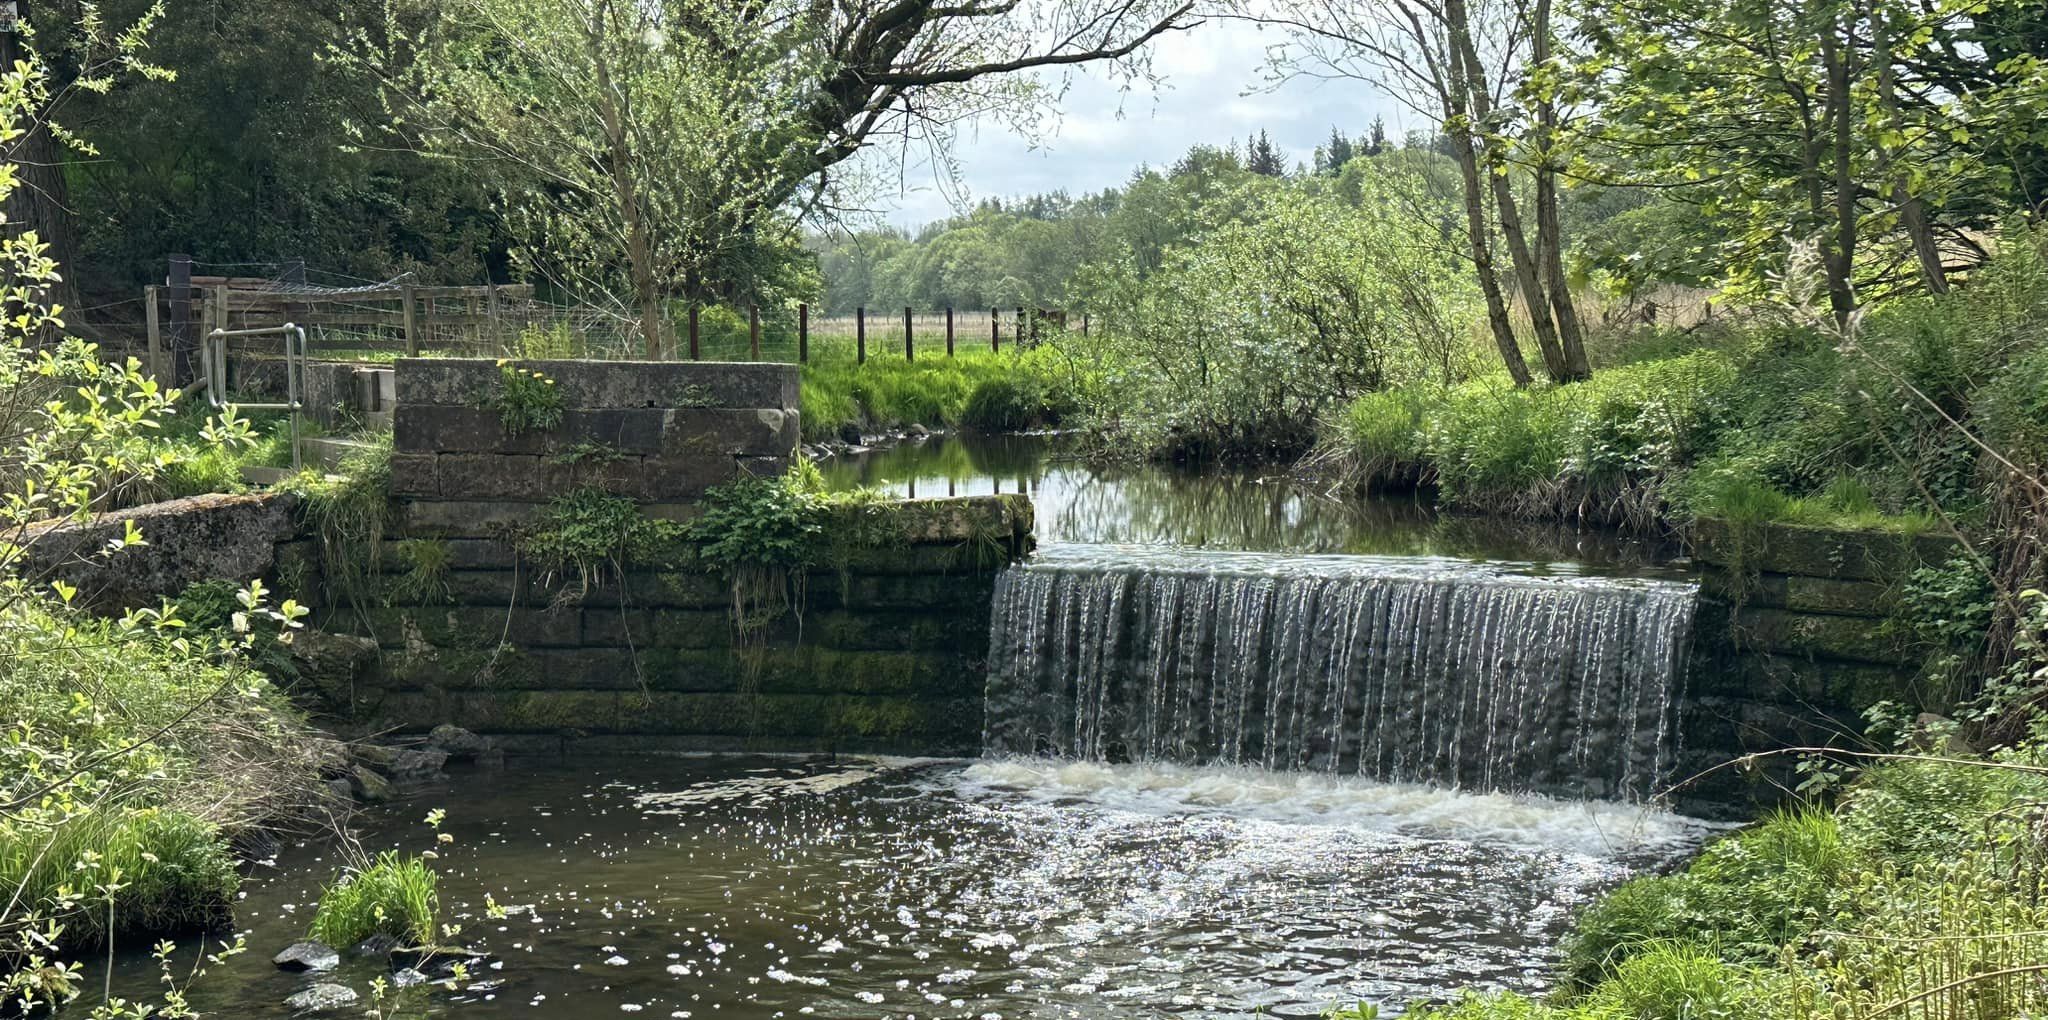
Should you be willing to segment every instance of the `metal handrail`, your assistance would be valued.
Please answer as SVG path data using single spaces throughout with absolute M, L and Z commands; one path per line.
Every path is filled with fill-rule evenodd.
M 284 410 L 290 412 L 290 441 L 294 473 L 301 469 L 300 424 L 307 357 L 307 342 L 305 330 L 292 322 L 280 326 L 238 330 L 216 329 L 208 333 L 202 346 L 202 373 L 208 393 L 209 404 L 216 409 L 228 408 L 227 343 L 230 338 L 284 335 L 287 401 L 283 403 L 250 403 L 233 405 L 239 408 L 261 410 Z

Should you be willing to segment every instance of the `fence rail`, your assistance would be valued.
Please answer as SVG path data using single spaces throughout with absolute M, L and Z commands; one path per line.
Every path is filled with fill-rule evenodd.
M 348 287 L 307 286 L 303 268 L 271 278 L 192 275 L 192 262 L 174 257 L 164 284 L 146 288 L 141 302 L 145 311 L 148 369 L 159 378 L 193 379 L 192 358 L 201 338 L 214 329 L 243 330 L 293 323 L 307 328 L 309 354 L 315 358 L 381 360 L 399 356 L 465 356 L 626 360 L 646 357 L 646 341 L 636 318 L 617 307 L 546 302 L 527 285 L 427 286 L 399 280 Z M 1031 308 L 857 310 L 852 314 L 818 315 L 806 304 L 768 316 L 757 308 L 693 307 L 675 309 L 660 331 L 666 359 L 797 362 L 884 359 L 915 360 L 1034 344 L 1049 329 L 1090 329 L 1088 316 Z

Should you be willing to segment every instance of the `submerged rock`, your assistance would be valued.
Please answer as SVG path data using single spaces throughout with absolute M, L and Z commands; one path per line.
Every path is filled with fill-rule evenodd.
M 412 987 L 428 983 L 431 979 L 425 973 L 413 968 L 403 968 L 393 973 L 392 982 L 398 988 Z
M 323 983 L 314 985 L 287 998 L 284 1004 L 290 1009 L 300 1012 L 321 1012 L 334 1010 L 355 1004 L 360 999 L 356 991 L 346 986 L 329 983 Z
M 356 955 L 364 957 L 388 957 L 401 948 L 403 944 L 398 938 L 385 933 L 376 933 L 365 938 L 354 946 L 353 951 Z
M 290 971 L 303 971 L 320 972 L 333 969 L 340 964 L 340 955 L 336 950 L 320 942 L 308 940 L 294 943 L 273 957 L 273 963 L 279 968 Z

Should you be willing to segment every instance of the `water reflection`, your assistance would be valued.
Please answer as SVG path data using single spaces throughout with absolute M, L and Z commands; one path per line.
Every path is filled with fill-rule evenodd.
M 1461 559 L 1525 561 L 1535 570 L 1671 574 L 1672 549 L 1610 531 L 1496 518 L 1440 515 L 1418 498 L 1350 498 L 1305 485 L 1283 474 L 1226 469 L 1186 470 L 1151 464 L 1096 466 L 1081 462 L 1058 436 L 938 436 L 885 449 L 830 458 L 820 466 L 834 488 L 874 487 L 901 495 L 937 496 L 1024 492 L 1037 506 L 1037 537 L 1042 544 L 1166 545 L 1223 550 L 1456 557 Z

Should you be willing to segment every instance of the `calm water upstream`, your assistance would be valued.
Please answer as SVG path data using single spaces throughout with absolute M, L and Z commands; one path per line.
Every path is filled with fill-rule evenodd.
M 1680 616 L 1643 609 L 1684 570 L 1656 549 L 1599 533 L 1438 516 L 1413 502 L 1334 499 L 1279 478 L 1146 467 L 1093 470 L 1045 438 L 972 441 L 944 438 L 827 462 L 835 486 L 869 485 L 925 495 L 1028 491 L 1038 504 L 1041 561 L 1006 587 L 1015 606 L 1133 605 L 1129 634 L 1086 631 L 1011 650 L 1006 705 L 1072 658 L 1183 663 L 1128 720 L 1104 708 L 1120 748 L 1212 742 L 1214 728 L 1173 717 L 1167 708 L 1208 704 L 1256 670 L 1223 667 L 1224 651 L 1283 646 L 1329 681 L 1327 697 L 1268 681 L 1241 687 L 1278 698 L 1258 718 L 1300 721 L 1302 735 L 1246 730 L 1210 754 L 1170 760 L 1296 758 L 1310 771 L 1270 772 L 1238 765 L 1106 764 L 1039 758 L 915 761 L 765 757 L 516 760 L 505 771 L 464 773 L 357 817 L 363 849 L 436 850 L 422 818 L 445 807 L 452 845 L 439 847 L 444 918 L 498 962 L 461 989 L 407 989 L 403 1016 L 1030 1018 L 1315 1016 L 1337 1003 L 1442 997 L 1468 986 L 1540 990 L 1572 910 L 1636 870 L 1658 867 L 1696 848 L 1707 826 L 1642 806 L 1453 792 L 1354 776 L 1374 748 L 1353 732 L 1369 702 L 1347 700 L 1353 677 L 1391 677 L 1396 664 L 1322 637 L 1324 619 L 1399 620 L 1404 606 L 1442 601 L 1443 627 L 1403 624 L 1444 676 L 1427 678 L 1451 703 L 1518 714 L 1544 700 L 1554 663 L 1573 663 L 1586 693 L 1551 714 L 1580 721 L 1571 746 L 1605 747 L 1609 673 L 1656 657 L 1602 636 Z M 319 841 L 255 866 L 239 914 L 251 951 L 227 962 L 196 989 L 196 1005 L 224 1017 L 285 1017 L 284 999 L 311 982 L 277 970 L 268 957 L 304 933 L 337 849 Z M 1385 575 L 1372 559 L 1342 555 L 1332 577 L 1301 576 L 1329 554 L 1489 560 L 1485 567 L 1402 560 L 1428 576 Z M 1444 751 L 1448 775 L 1485 736 L 1432 729 L 1442 696 L 1411 712 Z M 1292 554 L 1218 566 L 1224 579 L 1189 575 L 1221 550 Z M 365 959 L 326 977 L 365 993 L 385 968 Z M 1474 590 L 1491 573 L 1550 575 L 1551 580 Z M 123 984 L 142 991 L 155 979 L 142 960 L 123 964 Z M 1646 761 L 1661 749 L 1654 720 L 1640 728 Z M 1463 684 L 1465 661 L 1487 684 Z
M 1471 985 L 1536 989 L 1571 909 L 1633 868 L 1659 863 L 1698 841 L 1699 823 L 1639 808 L 1452 793 L 1303 774 L 1015 759 L 975 763 L 723 757 L 576 762 L 575 767 L 468 774 L 361 817 L 365 849 L 428 850 L 434 841 L 420 820 L 432 806 L 448 808 L 441 901 L 468 941 L 502 961 L 475 989 L 410 989 L 413 1015 L 594 1017 L 634 1014 L 658 1017 L 1307 1017 L 1354 997 L 1399 1001 Z M 334 854 L 305 845 L 260 870 L 239 912 L 254 951 L 217 971 L 200 987 L 200 1006 L 230 1017 L 286 1016 L 281 1001 L 308 981 L 273 969 L 267 955 L 302 933 Z M 382 968 L 347 964 L 338 977 L 362 989 Z M 486 894 L 509 911 L 502 921 L 484 916 Z
M 1074 458 L 1058 436 L 981 437 L 949 435 L 826 460 L 821 465 L 829 485 L 843 489 L 865 486 L 904 495 L 935 496 L 1025 492 L 1037 508 L 1036 535 L 1041 544 L 1067 543 L 1162 546 L 1241 551 L 1446 557 L 1511 562 L 1532 573 L 1611 573 L 1654 576 L 1683 576 L 1671 566 L 1671 550 L 1610 531 L 1492 518 L 1440 515 L 1414 498 L 1343 499 L 1279 474 L 1232 469 L 1186 470 L 1151 464 L 1098 466 Z

